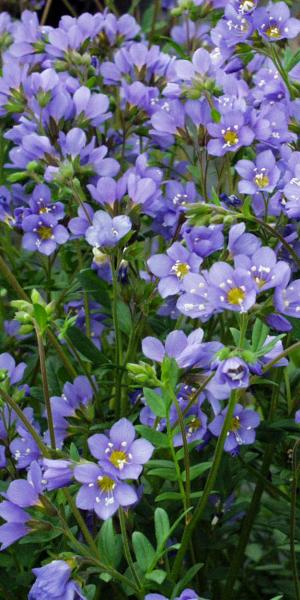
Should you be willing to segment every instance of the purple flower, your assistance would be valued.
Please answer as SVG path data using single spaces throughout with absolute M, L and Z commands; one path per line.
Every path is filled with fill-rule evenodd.
M 208 366 L 213 356 L 220 348 L 221 344 L 217 342 L 212 342 L 202 343 L 204 332 L 200 327 L 187 336 L 183 331 L 179 330 L 173 331 L 166 337 L 165 346 L 156 338 L 150 336 L 143 339 L 142 344 L 142 349 L 143 353 L 146 357 L 158 362 L 162 362 L 165 355 L 175 359 L 180 368 L 196 367 L 196 366 L 204 368 Z
M 288 332 L 292 330 L 292 326 L 290 322 L 281 315 L 274 313 L 270 313 L 266 318 L 266 322 L 270 327 L 276 331 L 283 332 Z
M 199 600 L 199 596 L 191 589 L 186 589 L 180 595 L 175 597 L 174 600 Z M 168 600 L 168 598 L 160 594 L 152 593 L 145 595 L 145 600 Z
M 224 446 L 225 451 L 230 452 L 241 445 L 254 443 L 255 438 L 255 428 L 259 426 L 260 420 L 259 415 L 255 412 L 249 409 L 244 409 L 242 405 L 237 404 L 235 408 L 229 431 Z M 227 411 L 226 407 L 219 415 L 218 414 L 209 426 L 209 430 L 217 437 L 220 435 Z
M 234 261 L 235 267 L 247 270 L 252 276 L 257 292 L 262 292 L 273 287 L 277 287 L 289 280 L 291 271 L 289 265 L 283 261 L 278 261 L 275 253 L 270 247 L 261 247 L 250 257 L 242 255 L 237 255 Z
M 76 505 L 83 510 L 94 510 L 99 517 L 104 520 L 108 519 L 118 510 L 119 506 L 127 507 L 137 502 L 138 498 L 137 494 L 134 488 L 128 484 L 118 480 L 117 476 L 113 474 L 111 469 L 107 469 L 94 463 L 83 463 L 75 467 L 74 474 L 76 480 L 83 484 L 80 489 L 76 497 Z M 124 451 L 118 451 L 118 456 L 123 455 Z M 96 433 L 91 439 L 98 437 Z M 99 453 L 97 448 L 97 455 Z
M 67 382 L 64 386 L 62 396 L 54 396 L 50 398 L 57 445 L 60 448 L 67 434 L 69 425 L 67 418 L 75 416 L 77 409 L 81 408 L 83 409 L 91 403 L 94 393 L 87 377 L 83 376 L 79 376 L 74 379 L 73 383 Z M 47 431 L 44 436 L 46 441 L 49 442 L 49 431 Z
M 120 201 L 126 192 L 126 177 L 121 177 L 117 182 L 111 177 L 102 177 L 97 180 L 97 185 L 89 184 L 87 186 L 93 199 L 98 203 L 102 205 L 107 205 L 113 206 L 115 201 Z
M 245 361 L 238 357 L 234 356 L 227 359 L 219 363 L 217 369 L 214 379 L 216 383 L 221 384 L 228 384 L 231 389 L 242 388 L 249 386 L 249 374 L 250 376 L 249 368 Z
M 41 253 L 49 256 L 56 250 L 57 244 L 60 245 L 65 243 L 69 239 L 69 234 L 66 228 L 62 225 L 57 223 L 56 218 L 50 214 L 43 214 L 39 215 L 30 215 L 24 218 L 22 223 L 22 227 L 25 234 L 22 241 L 22 245 L 26 250 L 33 251 L 37 250 Z
M 88 203 L 84 202 L 78 209 L 78 216 L 71 219 L 68 224 L 68 227 L 72 234 L 77 237 L 81 237 L 85 235 L 86 231 L 91 224 L 93 219 L 94 211 Z
M 26 363 L 21 362 L 17 366 L 13 357 L 8 353 L 2 353 L 0 356 L 0 369 L 1 379 L 7 376 L 12 386 L 13 385 L 19 382 L 22 378 L 25 370 L 27 366 Z
M 288 287 L 280 287 L 276 288 L 274 295 L 274 305 L 277 311 L 285 315 L 293 317 L 300 318 L 300 279 L 292 281 Z M 287 283 L 285 281 L 285 286 Z
M 261 240 L 253 234 L 249 233 L 245 233 L 246 227 L 244 223 L 238 223 L 230 228 L 228 240 L 228 249 L 231 255 L 241 254 L 251 256 L 262 244 Z
M 219 310 L 227 310 L 243 312 L 247 312 L 253 305 L 256 299 L 256 292 L 253 279 L 245 269 L 234 269 L 226 263 L 221 261 L 213 264 L 209 272 L 208 278 L 210 285 L 210 290 L 211 300 Z
M 46 489 L 50 491 L 56 489 L 68 486 L 73 479 L 73 475 L 72 464 L 69 460 L 59 459 L 51 459 L 43 458 L 43 467 L 44 471 L 43 476 L 43 483 Z
M 26 512 L 26 511 L 11 502 L 5 500 L 0 503 L 0 516 L 7 522 L 0 526 L 0 536 L 1 550 L 3 550 L 26 535 L 30 531 L 30 527 L 26 524 L 30 517 Z
M 224 244 L 224 237 L 222 232 L 223 226 L 221 225 L 211 225 L 208 227 L 203 226 L 199 227 L 192 227 L 188 225 L 183 227 L 182 232 L 183 237 L 185 240 L 189 250 L 204 258 L 222 248 Z
M 31 600 L 80 600 L 78 599 L 86 600 L 86 596 L 84 596 L 78 584 L 71 580 L 72 569 L 64 560 L 55 560 L 42 567 L 33 569 L 33 572 L 36 577 L 36 580 L 29 592 L 28 599 Z
M 76 90 L 73 97 L 73 101 L 75 106 L 76 118 L 79 124 L 86 126 L 89 122 L 96 127 L 98 127 L 111 116 L 112 113 L 106 112 L 109 106 L 109 100 L 106 95 L 97 93 L 92 93 L 86 86 L 82 86 Z
M 183 286 L 184 293 L 180 295 L 176 305 L 178 310 L 185 315 L 192 318 L 199 318 L 204 322 L 208 320 L 214 312 L 215 308 L 214 304 L 211 301 L 210 292 L 209 294 L 210 289 L 208 284 L 204 277 L 200 275 L 189 273 L 185 278 L 183 282 Z
M 40 458 L 41 452 L 36 442 L 28 432 L 23 426 L 18 426 L 17 429 L 19 435 L 10 443 L 9 448 L 12 455 L 14 459 L 17 463 L 18 468 L 21 469 L 29 467 L 32 463 Z M 35 424 L 31 423 L 36 427 L 39 433 L 39 427 Z
M 157 254 L 151 257 L 147 262 L 150 269 L 153 274 L 160 278 L 158 286 L 158 291 L 163 298 L 179 293 L 182 288 L 183 281 L 185 277 L 190 271 L 197 273 L 199 269 L 202 259 L 194 253 L 191 253 L 178 242 L 176 242 L 167 250 L 167 254 Z
M 24 508 L 34 506 L 39 504 L 39 497 L 43 489 L 41 468 L 37 462 L 33 461 L 27 475 L 27 480 L 23 479 L 17 479 L 11 482 L 7 490 L 3 495 L 5 498 L 20 508 Z
M 250 127 L 245 124 L 245 118 L 242 112 L 238 111 L 229 111 L 222 116 L 222 121 L 219 123 L 209 123 L 207 127 L 209 133 L 213 139 L 208 142 L 207 148 L 209 155 L 222 156 L 228 152 L 234 152 L 242 146 L 249 146 L 253 142 L 254 134 Z
M 290 39 L 296 37 L 300 31 L 300 20 L 290 17 L 290 12 L 286 2 L 270 3 L 265 7 L 262 7 L 257 9 L 254 14 L 254 24 L 263 38 L 270 42 L 277 41 L 286 38 Z
M 102 247 L 112 247 L 118 244 L 121 239 L 128 234 L 132 227 L 132 223 L 128 216 L 124 215 L 120 215 L 112 218 L 110 215 L 103 211 L 98 211 L 94 214 L 93 223 L 86 231 L 86 238 L 89 244 L 97 248 Z
M 135 439 L 135 429 L 131 422 L 124 418 L 114 424 L 110 430 L 109 437 L 103 434 L 95 434 L 88 439 L 88 443 L 91 454 L 99 460 L 99 464 L 109 473 L 121 479 L 137 479 L 141 473 L 144 465 L 150 459 L 154 449 L 151 443 L 143 439 Z
M 267 352 L 264 356 L 262 356 L 260 360 L 263 365 L 269 363 L 267 362 L 272 361 L 283 352 L 284 348 L 281 340 L 278 340 L 272 349 Z M 280 367 L 289 365 L 287 357 L 282 357 L 272 366 L 276 367 Z M 262 347 L 263 348 L 273 341 L 276 337 L 268 335 Z
M 259 191 L 270 193 L 273 191 L 280 177 L 280 171 L 276 164 L 275 158 L 271 150 L 267 150 L 257 155 L 255 163 L 249 160 L 245 160 L 245 159 L 238 161 L 235 167 L 242 179 L 239 183 L 238 188 L 240 193 L 252 195 Z
M 298 424 L 300 424 L 300 409 L 296 411 L 295 416 L 295 422 Z

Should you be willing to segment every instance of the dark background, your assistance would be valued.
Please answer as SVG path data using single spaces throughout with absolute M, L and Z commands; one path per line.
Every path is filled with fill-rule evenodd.
M 39 0 L 0 0 L 0 12 L 5 11 L 9 12 L 12 16 L 19 17 L 23 9 L 31 9 L 39 4 Z M 52 0 L 51 6 L 47 20 L 47 24 L 57 27 L 60 17 L 66 14 L 70 14 L 67 9 L 62 0 Z M 93 0 L 68 0 L 76 12 L 78 16 L 85 12 L 93 13 L 98 12 L 97 1 Z M 126 13 L 130 8 L 131 4 L 131 0 L 114 0 L 114 3 L 120 15 Z M 45 3 L 45 1 L 43 7 L 39 10 L 36 11 L 41 17 Z M 100 6 L 106 4 L 100 0 Z M 139 4 L 149 4 L 149 2 L 142 2 Z

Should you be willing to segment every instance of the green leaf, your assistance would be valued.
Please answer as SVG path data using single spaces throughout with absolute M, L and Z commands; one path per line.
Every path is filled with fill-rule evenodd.
M 190 469 L 190 479 L 193 480 L 207 471 L 211 467 L 212 463 L 211 461 L 207 461 L 209 462 L 205 462 L 195 465 L 193 465 Z M 183 471 L 182 476 L 182 480 L 186 482 L 186 471 Z
M 264 343 L 269 332 L 269 328 L 259 319 L 257 318 L 255 321 L 252 332 L 252 351 L 256 351 L 262 347 Z
M 129 336 L 131 332 L 132 328 L 132 320 L 131 313 L 129 308 L 123 301 L 119 300 L 118 299 L 117 306 L 117 315 L 120 328 L 122 332 Z
M 161 370 L 161 379 L 163 384 L 168 385 L 174 390 L 176 386 L 178 379 L 179 369 L 176 362 L 174 358 L 172 358 L 165 356 L 162 363 Z
M 180 501 L 182 500 L 182 496 L 180 492 L 167 491 L 160 494 L 156 497 L 155 502 L 157 502 L 167 500 L 171 500 Z
M 248 196 L 243 202 L 242 208 L 241 210 L 243 215 L 248 218 L 252 219 L 252 214 L 250 208 L 251 210 L 252 202 L 252 196 Z
M 149 427 L 142 425 L 138 425 L 135 427 L 137 432 L 143 437 L 152 443 L 156 447 L 166 448 L 169 447 L 169 441 L 167 435 L 161 432 L 155 430 Z
M 167 416 L 166 415 L 166 407 L 162 397 L 151 389 L 149 388 L 144 388 L 143 391 L 144 396 L 147 404 L 155 415 L 162 418 Z
M 236 346 L 239 346 L 240 335 L 240 331 L 238 329 L 231 327 L 229 328 L 233 339 Z
M 67 339 L 68 337 L 76 349 L 78 351 L 85 357 L 89 359 L 95 366 L 99 366 L 105 362 L 106 362 L 106 358 L 91 341 L 81 330 L 74 326 L 73 326 L 68 329 Z
M 107 308 L 111 309 L 111 301 L 110 296 L 108 292 L 108 286 L 106 282 L 98 277 L 94 271 L 90 269 L 86 269 L 79 272 L 78 279 L 82 287 L 83 291 L 89 292 L 94 298 L 98 302 Z
M 174 465 L 173 468 L 162 467 L 160 468 L 154 468 L 147 471 L 147 474 L 153 476 L 159 477 L 170 481 L 177 481 L 177 476 L 176 471 Z
M 83 589 L 86 600 L 93 600 L 95 596 L 96 590 L 96 586 L 93 584 L 88 584 Z
M 155 550 L 150 542 L 143 533 L 137 531 L 132 534 L 132 541 L 133 547 L 138 565 L 143 572 L 147 572 L 150 567 L 153 560 L 155 556 Z
M 143 14 L 141 26 L 143 31 L 147 33 L 151 30 L 152 23 L 154 12 L 154 4 L 151 4 L 144 12 Z
M 104 522 L 101 528 L 98 539 L 98 546 L 101 559 L 103 562 L 116 568 L 119 564 L 121 560 L 122 556 L 122 547 L 123 549 L 122 539 L 121 535 L 115 533 L 112 517 Z
M 167 513 L 164 509 L 159 507 L 155 511 L 154 515 L 155 529 L 155 533 L 158 547 L 160 546 L 169 535 L 170 525 L 169 518 Z
M 217 109 L 213 108 L 211 110 L 211 115 L 212 119 L 215 123 L 219 123 L 221 119 L 221 115 L 219 111 Z
M 256 351 L 255 354 L 256 358 L 257 357 L 263 356 L 269 352 L 274 348 L 276 344 L 280 339 L 284 338 L 286 334 L 282 334 L 278 336 L 277 336 L 267 344 L 260 348 L 262 349 Z
M 70 452 L 69 450 L 71 460 L 72 460 L 75 462 L 79 462 L 80 460 L 80 456 L 76 446 L 73 442 L 70 445 Z
M 47 320 L 48 316 L 46 311 L 44 307 L 40 304 L 33 304 L 33 315 L 36 322 L 38 326 L 40 333 L 43 335 L 47 327 Z
M 194 565 L 193 565 L 185 574 L 175 587 L 173 591 L 173 595 L 174 597 L 178 595 L 183 589 L 187 587 L 188 583 L 193 579 L 196 574 L 200 569 L 203 565 L 203 563 L 198 563 Z
M 147 573 L 145 576 L 146 579 L 152 581 L 153 581 L 158 584 L 161 585 L 165 579 L 167 575 L 168 574 L 164 571 L 160 569 L 156 569 L 151 572 L 152 573 Z
M 215 205 L 220 206 L 221 204 L 219 197 L 214 187 L 212 185 L 211 194 L 211 200 Z

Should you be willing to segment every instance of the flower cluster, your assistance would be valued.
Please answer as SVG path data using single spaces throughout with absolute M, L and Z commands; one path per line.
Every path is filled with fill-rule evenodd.
M 49 2 L 36 4 L 29 1 L 18 19 L 0 13 L 0 108 L 1 142 L 0 163 L 0 320 L 0 390 L 1 550 L 18 545 L 2 559 L 14 596 L 38 600 L 73 600 L 128 596 L 150 600 L 205 600 L 199 594 L 230 600 L 233 588 L 241 596 L 277 597 L 284 576 L 287 583 L 287 599 L 299 593 L 296 570 L 297 524 L 285 522 L 292 481 L 292 514 L 296 514 L 297 438 L 299 434 L 300 202 L 300 73 L 297 41 L 300 25 L 291 2 L 247 0 L 165 0 L 148 4 L 133 2 L 129 14 L 120 15 L 114 1 L 93 3 L 94 13 L 77 14 L 69 2 L 64 3 L 71 14 L 61 17 L 56 27 L 48 23 Z M 275 522 L 262 529 L 262 519 L 274 513 L 274 498 L 286 504 Z M 286 566 L 279 579 L 276 569 L 267 583 L 264 572 L 280 562 Z M 237 522 L 246 513 L 245 524 L 236 550 Z M 241 568 L 245 552 L 249 560 L 246 586 Z M 253 528 L 253 503 L 264 507 Z M 292 560 L 287 554 L 287 530 L 291 533 Z M 14 582 L 16 564 L 21 570 Z M 35 9 L 43 10 L 40 22 Z

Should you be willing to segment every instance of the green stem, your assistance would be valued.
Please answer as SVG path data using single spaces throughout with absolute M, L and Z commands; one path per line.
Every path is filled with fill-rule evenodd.
M 262 227 L 273 237 L 279 240 L 293 259 L 298 268 L 300 268 L 300 259 L 299 257 L 292 247 L 285 239 L 281 234 L 270 225 L 264 221 L 260 219 L 255 217 L 247 218 L 247 216 L 243 216 L 246 220 L 253 221 Z
M 142 592 L 142 586 L 138 575 L 136 571 L 135 566 L 131 554 L 126 527 L 125 516 L 124 512 L 121 507 L 118 512 L 121 531 L 124 549 L 124 554 L 131 572 L 134 580 L 139 590 Z M 144 596 L 140 595 L 141 599 Z
M 67 371 L 72 378 L 75 378 L 77 375 L 77 373 L 71 362 L 66 354 L 63 349 L 61 345 L 57 340 L 57 339 L 54 333 L 49 329 L 48 328 L 47 333 L 48 337 L 52 345 L 61 359 Z
M 224 446 L 228 432 L 230 428 L 231 422 L 236 404 L 238 399 L 238 393 L 235 389 L 231 395 L 221 433 L 219 437 L 216 445 L 212 467 L 211 468 L 202 495 L 194 512 L 191 520 L 184 531 L 180 547 L 173 565 L 172 574 L 173 579 L 177 580 L 181 570 L 185 553 L 190 541 L 192 535 L 205 510 L 209 497 L 213 489 L 219 470 L 223 454 Z
M 271 58 L 274 64 L 281 76 L 288 89 L 291 99 L 294 99 L 294 92 L 292 88 L 291 87 L 288 76 L 283 67 L 281 63 L 281 61 L 276 48 L 274 44 L 270 44 L 270 48 Z
M 298 478 L 297 467 L 297 450 L 300 444 L 300 441 L 298 440 L 295 445 L 293 451 L 293 460 L 292 464 L 293 474 L 291 496 L 291 504 L 290 527 L 290 546 L 292 569 L 294 583 L 295 589 L 295 600 L 300 600 L 300 585 L 298 571 L 297 557 L 295 545 L 296 521 L 297 493 Z
M 168 413 L 166 420 L 167 424 L 167 433 L 169 444 L 171 454 L 175 467 L 177 478 L 178 484 L 180 491 L 182 499 L 184 511 L 186 511 L 186 501 L 185 490 L 183 485 L 180 467 L 177 459 L 176 454 L 173 443 L 173 435 L 170 423 L 170 418 Z
M 62 514 L 58 511 L 58 516 L 62 524 L 65 535 L 69 538 L 73 546 L 78 549 L 80 555 L 85 556 L 90 563 L 95 565 L 103 572 L 109 573 L 109 574 L 123 585 L 128 586 L 132 589 L 137 593 L 139 592 L 134 583 L 128 578 L 117 571 L 113 568 L 108 565 L 103 563 L 93 555 L 90 554 L 90 550 L 84 545 L 79 542 L 69 528 Z
M 92 552 L 97 558 L 98 555 L 98 549 L 91 534 L 90 533 L 84 520 L 81 514 L 76 505 L 72 496 L 67 488 L 64 488 L 63 491 L 66 499 L 77 522 L 84 537 L 84 538 Z
M 0 396 L 10 407 L 17 415 L 38 446 L 43 456 L 49 457 L 49 450 L 40 437 L 35 429 L 27 419 L 22 410 L 13 398 L 7 394 L 4 390 L 0 388 Z
M 191 481 L 190 478 L 190 469 L 189 450 L 187 440 L 185 427 L 183 415 L 176 395 L 170 386 L 168 388 L 168 393 L 171 395 L 177 411 L 179 425 L 183 442 L 184 458 L 184 463 L 186 476 L 185 489 L 185 509 L 187 510 L 190 506 Z M 186 514 L 186 522 L 188 522 L 190 518 L 190 514 Z
M 262 466 L 260 472 L 261 476 L 257 482 L 250 504 L 249 508 L 243 522 L 238 544 L 233 557 L 231 560 L 222 600 L 232 600 L 233 596 L 233 589 L 240 569 L 243 563 L 245 550 L 247 545 L 254 521 L 259 510 L 260 502 L 265 486 L 264 481 L 267 477 L 272 460 L 276 442 L 269 445 L 265 451 Z M 279 394 L 279 386 L 273 388 L 271 403 L 269 413 L 269 420 L 272 421 L 276 410 Z M 281 374 L 281 369 L 278 369 L 276 375 L 276 380 L 280 380 Z
M 37 326 L 35 326 L 36 335 L 38 346 L 38 351 L 40 363 L 40 367 L 42 380 L 43 392 L 46 410 L 47 416 L 51 446 L 55 451 L 56 447 L 55 433 L 52 412 L 50 398 L 47 376 L 46 366 L 46 362 L 44 346 L 43 338 L 39 332 Z
M 152 45 L 154 41 L 155 31 L 155 27 L 158 20 L 160 8 L 160 0 L 154 0 L 154 7 L 152 20 L 151 27 L 150 35 L 149 36 L 150 46 Z
M 115 374 L 115 403 L 114 407 L 115 411 L 117 417 L 121 416 L 121 407 L 120 403 L 121 399 L 121 381 L 120 377 L 119 368 L 122 364 L 122 339 L 119 324 L 117 303 L 118 301 L 118 281 L 117 277 L 118 273 L 118 267 L 119 261 L 117 256 L 115 265 L 112 257 L 112 274 L 113 294 L 112 309 L 113 319 L 115 334 L 115 361 L 116 365 Z
M 222 600 L 233 600 L 233 589 L 239 571 L 244 559 L 244 552 L 247 545 L 252 526 L 259 509 L 260 502 L 264 489 L 264 479 L 267 476 L 276 444 L 272 444 L 267 449 L 265 453 L 261 470 L 261 474 L 262 478 L 258 480 L 247 514 L 243 522 L 238 544 L 232 559 L 231 557 L 230 567 L 222 598 Z
M 3 259 L 0 254 L 0 271 L 4 277 L 15 291 L 19 297 L 28 302 L 32 302 L 30 298 L 20 284 Z M 52 345 L 55 349 L 59 355 L 63 362 L 65 367 L 73 378 L 76 377 L 76 372 L 68 358 L 64 352 L 52 331 L 49 328 L 47 332 L 50 341 Z
M 283 358 L 287 356 L 292 352 L 297 349 L 300 348 L 300 341 L 297 342 L 290 346 L 278 355 L 273 359 L 264 365 L 263 370 L 263 372 L 265 372 L 275 365 Z

